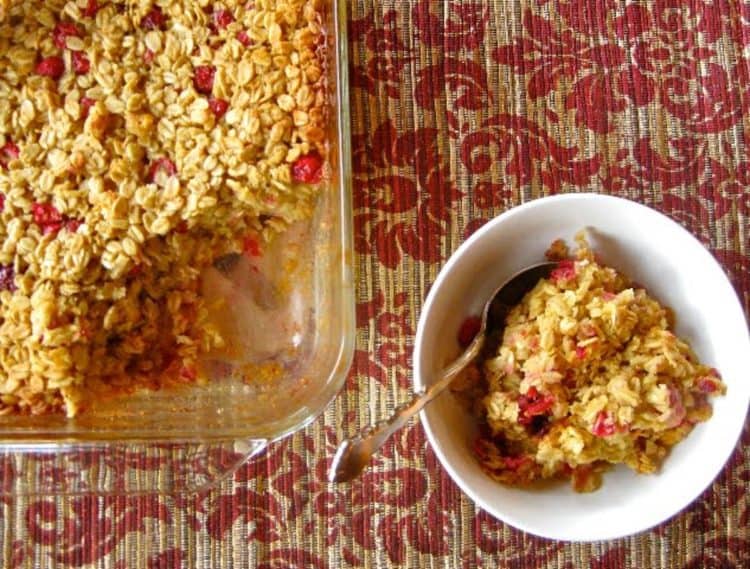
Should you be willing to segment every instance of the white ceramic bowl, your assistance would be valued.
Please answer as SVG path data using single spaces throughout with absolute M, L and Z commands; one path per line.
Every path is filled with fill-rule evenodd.
M 676 514 L 694 500 L 713 481 L 733 451 L 744 424 L 750 398 L 750 338 L 743 310 L 727 277 L 712 255 L 686 230 L 658 212 L 628 200 L 593 194 L 572 194 L 539 199 L 507 211 L 478 230 L 450 258 L 430 290 L 418 325 L 414 356 L 416 389 L 428 384 L 459 351 L 455 335 L 466 315 L 477 314 L 496 286 L 524 267 L 542 260 L 544 252 L 554 239 L 563 238 L 572 246 L 575 232 L 586 227 L 591 246 L 611 265 L 647 287 L 650 293 L 676 312 L 676 334 L 687 339 L 703 362 L 718 368 L 729 389 L 726 396 L 713 399 L 714 417 L 696 427 L 685 440 L 674 448 L 657 475 L 639 475 L 621 465 L 605 474 L 602 489 L 590 494 L 577 494 L 566 483 L 546 490 L 530 491 L 506 487 L 484 475 L 469 446 L 476 432 L 476 421 L 447 393 L 422 412 L 421 419 L 432 446 L 451 477 L 481 508 L 512 526 L 536 535 L 560 540 L 587 541 L 617 538 L 645 530 Z

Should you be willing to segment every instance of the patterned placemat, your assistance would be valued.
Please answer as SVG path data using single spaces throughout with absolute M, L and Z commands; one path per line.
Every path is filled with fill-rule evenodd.
M 357 293 L 357 339 L 354 363 L 345 390 L 315 424 L 270 449 L 213 492 L 192 496 L 166 496 L 4 499 L 0 509 L 0 526 L 5 546 L 2 567 L 220 568 L 225 567 L 419 567 L 670 568 L 745 567 L 750 561 L 750 445 L 750 431 L 714 484 L 688 510 L 649 532 L 626 539 L 590 544 L 563 544 L 526 535 L 477 510 L 443 471 L 417 424 L 395 437 L 361 479 L 349 486 L 330 486 L 325 480 L 326 467 L 339 439 L 386 415 L 409 395 L 412 344 L 420 306 L 441 265 L 466 236 L 498 212 L 537 197 L 560 192 L 597 191 L 631 198 L 669 214 L 704 242 L 725 266 L 750 313 L 750 157 L 746 140 L 750 123 L 750 3 L 740 0 L 380 0 L 349 1 Z

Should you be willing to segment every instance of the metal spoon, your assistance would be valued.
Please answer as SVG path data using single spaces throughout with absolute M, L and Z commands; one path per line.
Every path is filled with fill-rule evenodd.
M 390 418 L 365 429 L 353 437 L 343 441 L 338 448 L 329 470 L 328 479 L 332 482 L 345 482 L 350 481 L 359 475 L 369 462 L 372 456 L 394 432 L 400 429 L 427 404 L 444 391 L 461 370 L 477 357 L 485 343 L 488 329 L 496 330 L 503 324 L 509 310 L 521 301 L 526 292 L 530 291 L 540 280 L 548 275 L 556 263 L 546 262 L 531 266 L 517 273 L 496 289 L 489 301 L 484 306 L 479 331 L 464 352 L 449 366 L 442 372 L 442 376 L 434 383 L 426 389 L 415 393 L 411 400 L 396 409 Z

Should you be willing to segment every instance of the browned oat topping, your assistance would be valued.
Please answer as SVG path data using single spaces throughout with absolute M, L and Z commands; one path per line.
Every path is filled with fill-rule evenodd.
M 193 381 L 198 356 L 223 342 L 208 324 L 198 285 L 200 271 L 221 255 L 240 249 L 247 235 L 263 238 L 312 213 L 324 157 L 322 67 L 316 51 L 321 39 L 320 0 L 186 1 L 27 0 L 8 7 L 2 0 L 0 29 L 0 413 L 43 413 L 64 409 L 70 417 L 102 391 L 157 384 L 165 378 Z

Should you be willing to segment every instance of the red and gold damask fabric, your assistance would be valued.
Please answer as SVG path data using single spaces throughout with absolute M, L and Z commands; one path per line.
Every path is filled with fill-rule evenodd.
M 417 424 L 395 437 L 361 479 L 349 486 L 330 486 L 325 479 L 326 467 L 339 439 L 386 415 L 409 395 L 411 346 L 422 301 L 443 262 L 468 234 L 499 212 L 530 199 L 559 192 L 597 191 L 631 198 L 667 213 L 694 233 L 722 262 L 750 313 L 750 13 L 749 0 L 351 0 L 349 27 L 357 292 L 357 338 L 354 364 L 345 389 L 322 419 L 250 463 L 217 490 L 204 495 L 171 497 L 156 495 L 126 498 L 28 498 L 3 501 L 0 522 L 5 546 L 4 567 L 109 567 L 124 568 L 235 567 L 388 567 L 703 568 L 746 567 L 750 561 L 750 430 L 715 483 L 686 511 L 648 533 L 626 539 L 589 545 L 557 543 L 522 534 L 478 511 L 442 470 Z

